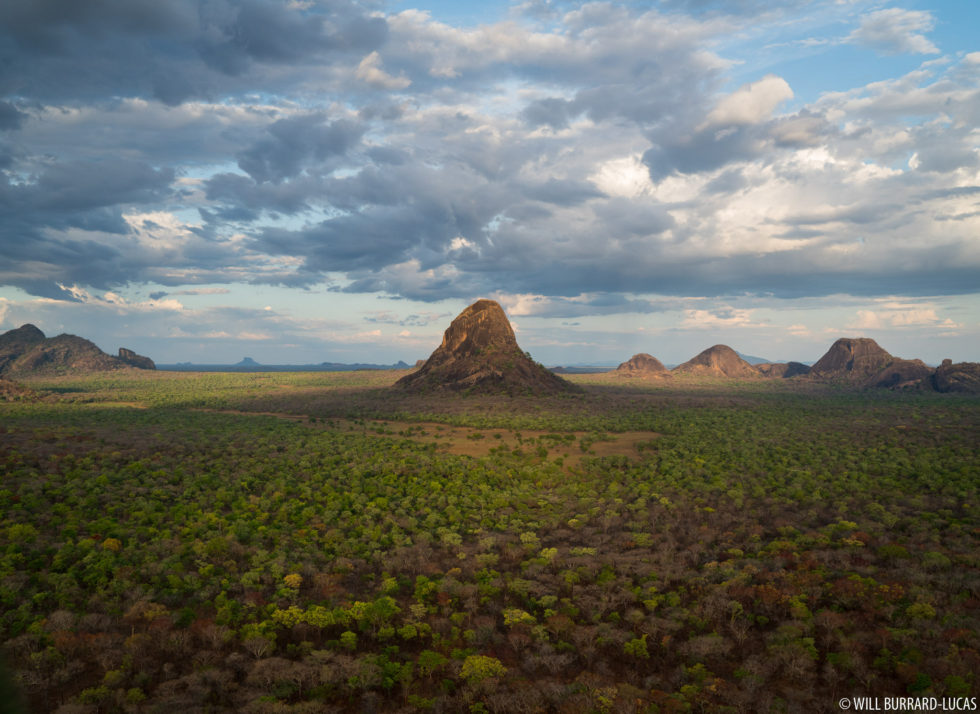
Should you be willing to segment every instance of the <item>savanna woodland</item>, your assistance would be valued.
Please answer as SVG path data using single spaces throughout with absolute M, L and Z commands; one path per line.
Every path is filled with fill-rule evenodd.
M 571 377 L 582 389 L 549 397 L 406 394 L 389 388 L 400 372 L 217 374 L 121 372 L 24 380 L 32 390 L 0 404 L 0 630 L 7 670 L 3 696 L 30 712 L 681 712 L 836 711 L 842 695 L 976 697 L 980 667 L 980 503 L 980 397 L 928 392 L 861 391 L 790 380 L 682 380 L 626 385 L 587 374 Z

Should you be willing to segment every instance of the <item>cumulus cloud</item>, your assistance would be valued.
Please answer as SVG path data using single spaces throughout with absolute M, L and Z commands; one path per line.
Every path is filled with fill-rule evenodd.
M 860 25 L 847 38 L 848 42 L 866 45 L 884 54 L 939 54 L 939 49 L 924 35 L 934 28 L 934 19 L 931 13 L 927 11 L 907 10 L 899 8 L 888 8 L 871 12 L 862 19 Z
M 941 316 L 937 307 L 927 302 L 921 303 L 888 300 L 884 300 L 873 309 L 856 310 L 854 319 L 845 326 L 850 329 L 879 330 L 890 328 L 921 328 L 926 327 L 953 330 L 962 326 L 951 318 Z
M 376 50 L 369 54 L 359 63 L 355 76 L 359 79 L 370 85 L 381 89 L 398 90 L 404 89 L 411 85 L 411 80 L 404 76 L 394 77 L 384 71 L 381 66 L 381 58 Z
M 723 127 L 732 125 L 753 124 L 769 118 L 778 105 L 794 96 L 789 85 L 783 78 L 770 74 L 757 81 L 744 85 L 732 93 L 722 98 L 709 114 L 703 126 L 712 127 Z

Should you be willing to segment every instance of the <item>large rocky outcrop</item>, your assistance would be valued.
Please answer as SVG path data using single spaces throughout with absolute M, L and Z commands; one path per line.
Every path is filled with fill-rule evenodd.
M 736 378 L 743 378 L 760 377 L 760 372 L 742 358 L 731 348 L 725 345 L 715 345 L 703 351 L 690 360 L 674 368 L 673 372 L 681 374 Z
M 155 370 L 156 366 L 152 359 L 138 354 L 131 350 L 123 347 L 119 348 L 118 358 L 129 365 L 140 369 Z
M 635 378 L 643 378 L 657 376 L 669 376 L 669 372 L 665 366 L 656 358 L 646 353 L 638 353 L 625 362 L 619 365 L 613 373 L 619 376 L 623 376 Z
M 841 380 L 853 382 L 865 382 L 872 379 L 896 359 L 877 344 L 872 338 L 839 338 L 830 348 L 810 369 L 810 376 L 818 379 Z
M 549 394 L 577 390 L 575 386 L 554 374 L 530 358 L 518 345 L 512 328 L 501 306 L 493 300 L 479 300 L 460 313 L 446 330 L 441 344 L 417 370 L 395 382 L 398 388 L 415 391 L 427 391 L 435 389 L 518 394 Z
M 945 359 L 930 378 L 930 384 L 937 392 L 956 392 L 974 394 L 980 394 L 980 363 L 963 362 L 954 364 L 950 359 Z
M 87 339 L 74 335 L 64 334 L 51 338 L 46 338 L 43 332 L 33 325 L 27 324 L 0 335 L 0 373 L 8 377 L 24 377 L 32 375 L 45 375 L 118 370 L 134 366 L 146 369 L 155 369 L 153 362 L 148 358 L 137 355 L 129 350 L 121 349 L 119 354 L 128 353 L 140 364 L 134 364 L 124 359 L 108 355 Z
M 908 360 L 895 357 L 879 346 L 872 338 L 842 338 L 837 340 L 823 356 L 811 367 L 810 376 L 820 380 L 842 382 L 864 387 L 900 388 L 930 386 L 935 370 L 918 359 Z

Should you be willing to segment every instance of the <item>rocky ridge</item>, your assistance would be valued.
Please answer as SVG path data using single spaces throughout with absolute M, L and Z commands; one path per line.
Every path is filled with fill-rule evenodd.
M 137 367 L 144 369 L 156 369 L 151 360 L 124 348 L 120 350 L 120 357 L 109 356 L 89 340 L 75 335 L 65 334 L 50 338 L 45 337 L 44 333 L 32 324 L 27 324 L 0 335 L 0 375 L 21 377 L 38 374 L 47 375 L 69 373 L 108 371 Z M 132 355 L 134 362 L 122 359 L 123 352 Z

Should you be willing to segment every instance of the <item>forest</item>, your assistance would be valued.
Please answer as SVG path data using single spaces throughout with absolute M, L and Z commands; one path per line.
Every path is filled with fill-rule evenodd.
M 597 375 L 571 375 L 582 391 L 550 397 L 400 394 L 389 389 L 398 373 L 124 373 L 26 379 L 42 398 L 0 402 L 0 637 L 11 691 L 19 692 L 21 711 L 67 714 L 207 712 L 837 712 L 841 696 L 975 698 L 980 692 L 980 397 L 966 395 L 855 389 L 782 380 L 695 379 L 623 384 Z

